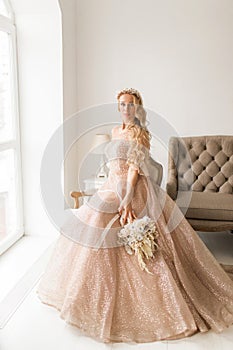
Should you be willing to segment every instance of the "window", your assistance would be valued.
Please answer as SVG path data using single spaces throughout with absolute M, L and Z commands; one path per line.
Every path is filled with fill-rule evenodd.
M 14 17 L 9 1 L 0 0 L 0 254 L 4 251 L 23 235 L 23 215 L 22 200 L 21 169 L 19 119 L 18 110 L 18 94 L 17 71 L 16 36 L 16 29 L 14 23 Z
M 0 1 L 0 14 L 6 17 L 11 18 L 12 18 L 12 11 L 10 9 L 9 3 L 7 1 L 1 0 Z

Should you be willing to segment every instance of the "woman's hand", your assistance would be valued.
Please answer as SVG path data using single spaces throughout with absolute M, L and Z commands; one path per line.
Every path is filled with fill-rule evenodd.
M 124 197 L 119 206 L 118 211 L 121 216 L 120 221 L 121 225 L 123 226 L 126 224 L 127 220 L 131 223 L 133 220 L 137 218 L 132 207 L 131 203 L 134 195 L 135 185 L 137 180 L 138 174 L 137 170 L 135 170 L 129 169 L 128 173 L 127 182 L 126 193 Z M 124 212 L 123 216 L 122 214 L 123 210 Z
M 127 219 L 130 223 L 134 222 L 132 221 L 137 218 L 132 207 L 131 203 L 128 203 L 128 204 L 121 206 L 118 209 L 120 216 L 121 214 L 120 222 L 123 227 L 127 222 Z

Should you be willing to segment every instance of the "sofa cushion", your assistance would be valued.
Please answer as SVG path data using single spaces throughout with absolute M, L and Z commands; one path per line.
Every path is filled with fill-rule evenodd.
M 217 220 L 233 221 L 233 194 L 222 193 L 204 192 L 200 192 L 180 191 L 177 198 L 176 202 L 187 218 L 194 219 Z

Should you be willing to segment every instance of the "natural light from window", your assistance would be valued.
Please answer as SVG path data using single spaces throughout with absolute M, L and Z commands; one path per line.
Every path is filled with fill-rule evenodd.
M 0 1 L 0 14 L 7 17 L 10 17 L 10 12 L 8 6 L 8 5 L 5 1 L 1 0 Z
M 14 24 L 12 11 L 10 11 L 10 5 L 8 1 L 0 0 L 0 254 L 6 250 L 11 245 L 23 234 L 22 194 L 21 177 L 20 139 L 18 107 L 17 70 L 16 29 Z

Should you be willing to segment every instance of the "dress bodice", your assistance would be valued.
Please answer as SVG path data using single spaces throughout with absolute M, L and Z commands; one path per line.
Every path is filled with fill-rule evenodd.
M 113 139 L 109 142 L 107 144 L 105 147 L 104 151 L 106 156 L 108 159 L 109 160 L 114 158 L 118 158 L 125 157 L 129 148 L 129 141 L 121 138 L 122 139 Z
M 127 174 L 129 166 L 127 163 L 127 153 L 129 149 L 129 141 L 124 139 L 113 139 L 106 145 L 105 150 L 105 154 L 108 160 L 107 165 L 109 167 L 110 173 L 114 173 L 114 174 L 119 176 Z
M 148 149 L 142 145 L 138 145 L 135 141 L 124 138 L 113 138 L 105 147 L 104 152 L 108 160 L 107 166 L 108 166 L 110 170 L 110 174 L 114 174 L 118 176 L 123 176 L 128 173 L 129 166 L 132 165 L 136 169 L 138 169 L 139 174 L 144 175 L 140 167 L 145 159 L 150 156 Z

